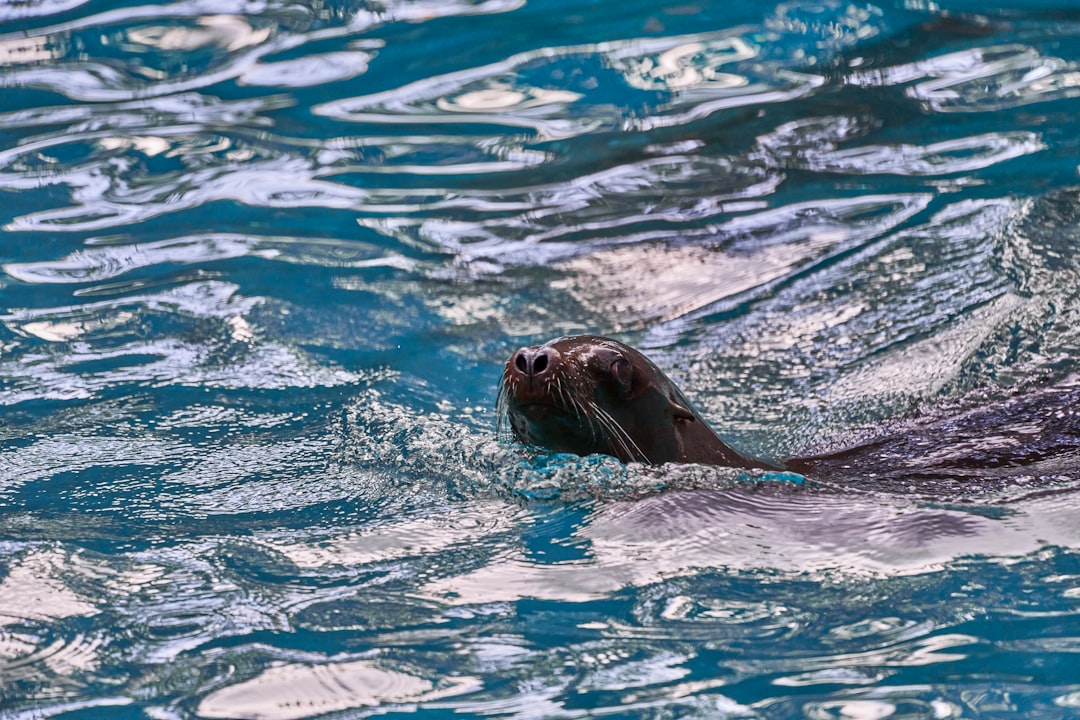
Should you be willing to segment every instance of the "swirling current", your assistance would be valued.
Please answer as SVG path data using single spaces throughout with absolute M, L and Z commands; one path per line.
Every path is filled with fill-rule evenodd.
M 1080 708 L 1080 386 L 1074 360 L 1080 347 L 1080 10 L 1054 0 L 746 3 L 534 0 L 123 0 L 4 0 L 0 14 L 0 718 L 300 719 L 421 716 L 432 718 L 1073 718 Z M 504 361 L 518 347 L 574 332 L 610 335 L 642 349 L 677 381 L 702 414 L 736 448 L 770 459 L 805 458 L 804 475 L 689 466 L 643 467 L 522 447 L 497 433 L 496 388 Z

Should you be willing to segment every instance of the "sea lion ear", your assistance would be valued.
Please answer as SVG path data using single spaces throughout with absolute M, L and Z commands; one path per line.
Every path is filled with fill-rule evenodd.
M 692 421 L 696 420 L 696 415 L 687 408 L 673 399 L 669 399 L 669 401 L 673 417 L 676 420 Z

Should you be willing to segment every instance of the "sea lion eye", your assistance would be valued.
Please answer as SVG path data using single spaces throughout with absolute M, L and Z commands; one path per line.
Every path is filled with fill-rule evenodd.
M 631 384 L 632 376 L 632 366 L 625 358 L 617 357 L 612 362 L 610 366 L 611 373 L 620 385 L 628 389 Z

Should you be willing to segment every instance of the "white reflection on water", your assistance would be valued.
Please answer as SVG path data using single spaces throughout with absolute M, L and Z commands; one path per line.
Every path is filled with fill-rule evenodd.
M 293 60 L 258 63 L 242 73 L 238 80 L 240 84 L 247 85 L 278 87 L 304 87 L 323 84 L 347 79 L 365 73 L 372 57 L 371 53 L 360 51 L 342 51 L 314 55 L 310 55 Z
M 134 100 L 144 96 L 163 95 L 187 92 L 237 78 L 249 67 L 268 54 L 289 49 L 300 43 L 294 38 L 285 36 L 266 40 L 261 44 L 237 54 L 221 67 L 191 78 L 166 80 L 154 83 L 136 82 L 129 73 L 121 72 L 111 65 L 87 61 L 27 67 L 9 70 L 0 75 L 0 87 L 30 87 L 43 88 L 63 95 L 74 100 L 90 102 L 118 102 Z
M 353 173 L 450 175 L 477 172 L 511 172 L 545 163 L 549 154 L 523 149 L 521 138 L 418 136 L 339 138 L 321 145 L 285 138 L 222 135 L 188 123 L 148 128 L 148 109 L 117 104 L 118 117 L 107 113 L 69 113 L 60 109 L 31 116 L 17 113 L 3 117 L 17 124 L 78 120 L 84 127 L 45 134 L 0 152 L 0 188 L 29 189 L 52 185 L 68 185 L 74 204 L 16 216 L 2 228 L 9 232 L 42 230 L 73 232 L 103 230 L 203 207 L 212 202 L 231 200 L 255 207 L 316 208 L 395 213 L 460 208 L 492 209 L 497 204 L 485 192 L 457 194 L 438 188 L 420 189 L 360 187 L 328 177 Z M 253 103 L 244 105 L 195 105 L 195 113 L 230 121 L 270 106 Z M 77 154 L 87 159 L 59 164 L 55 154 Z M 184 114 L 182 100 L 165 105 L 166 112 Z M 148 169 L 153 158 L 169 163 L 170 169 Z M 440 157 L 437 167 L 425 164 L 431 155 Z
M 927 338 L 889 349 L 849 373 L 837 378 L 829 395 L 837 401 L 847 401 L 881 395 L 932 395 L 942 390 L 960 374 L 964 364 L 996 331 L 1032 305 L 1029 301 L 1010 293 L 1002 296 L 965 316 L 955 318 L 953 326 Z
M 575 602 L 599 599 L 628 586 L 640 587 L 710 568 L 733 572 L 770 568 L 783 572 L 824 577 L 913 575 L 939 571 L 968 557 L 1019 558 L 1050 545 L 1080 548 L 1080 530 L 1074 523 L 1080 505 L 1068 493 L 1011 503 L 1004 517 L 996 518 L 969 511 L 908 504 L 896 496 L 792 492 L 760 492 L 738 490 L 674 492 L 630 502 L 608 503 L 597 508 L 573 538 L 589 547 L 588 559 L 559 564 L 540 564 L 520 554 L 508 554 L 475 571 L 437 580 L 424 587 L 424 592 L 445 602 L 467 604 L 517 600 L 526 597 Z
M 354 241 L 310 238 L 265 237 L 224 233 L 209 233 L 141 243 L 98 242 L 96 247 L 78 250 L 63 259 L 3 265 L 3 270 L 12 277 L 26 283 L 83 283 L 100 281 L 120 276 L 137 269 L 167 264 L 197 264 L 250 256 L 285 262 L 358 268 L 379 266 L 412 269 L 415 263 L 395 253 L 389 253 L 381 248 Z
M 806 94 L 825 83 L 821 77 L 779 69 L 770 74 L 747 63 L 759 53 L 738 34 L 724 33 L 617 41 L 581 46 L 551 47 L 517 54 L 497 63 L 420 80 L 395 89 L 364 96 L 326 102 L 313 108 L 316 114 L 358 122 L 484 123 L 533 129 L 541 139 L 565 138 L 606 128 L 645 129 L 682 124 L 725 108 L 789 100 Z M 610 69 L 622 76 L 628 87 L 644 92 L 662 90 L 672 96 L 651 115 L 636 119 L 596 98 L 606 79 L 593 75 L 567 88 L 544 88 L 525 81 L 525 72 L 536 73 L 538 65 L 558 67 L 576 58 L 584 59 L 599 56 Z M 714 68 L 728 64 L 738 67 L 738 72 L 719 72 Z
M 85 598 L 79 596 L 65 584 L 66 567 L 72 560 L 65 552 L 57 549 L 43 548 L 39 551 L 27 553 L 9 566 L 7 574 L 0 582 L 0 628 L 10 625 L 21 624 L 28 620 L 52 620 L 74 616 L 87 616 L 97 613 L 98 609 Z M 93 647 L 74 654 L 66 653 L 64 662 L 71 666 L 92 665 Z M 0 646 L 0 661 L 11 657 L 15 648 Z M 52 647 L 39 649 L 41 657 L 52 658 L 57 648 Z M 28 650 L 34 646 L 17 649 Z
M 479 687 L 480 680 L 469 677 L 443 677 L 438 687 L 429 680 L 396 670 L 386 669 L 370 659 L 319 665 L 283 664 L 273 665 L 255 678 L 217 690 L 203 698 L 196 711 L 200 717 L 211 718 L 266 720 L 291 720 L 353 708 L 386 704 L 428 702 L 473 691 Z
M 58 308 L 15 309 L 0 318 L 5 327 L 20 338 L 34 338 L 64 345 L 54 351 L 43 351 L 30 343 L 21 353 L 11 352 L 0 359 L 0 373 L 9 383 L 0 396 L 0 404 L 17 404 L 33 398 L 72 399 L 96 397 L 104 388 L 130 383 L 156 385 L 201 385 L 236 388 L 313 387 L 357 383 L 365 375 L 317 362 L 296 346 L 256 337 L 257 330 L 245 317 L 265 299 L 239 296 L 236 285 L 215 281 L 188 282 L 157 293 L 131 294 L 116 298 Z M 197 337 L 166 337 L 143 338 L 141 329 L 150 315 L 174 316 L 189 324 L 200 319 L 211 321 Z M 78 370 L 83 364 L 111 360 L 110 368 L 97 371 Z M 224 362 L 216 356 L 226 349 L 236 351 Z M 111 341 L 100 346 L 89 341 L 107 336 Z
M 225 366 L 206 361 L 213 352 L 213 346 L 170 339 L 130 342 L 107 350 L 90 350 L 78 347 L 53 353 L 28 352 L 20 357 L 0 360 L 0 370 L 9 381 L 9 386 L 0 396 L 0 405 L 14 405 L 36 399 L 71 400 L 97 397 L 104 389 L 131 384 L 156 386 L 187 385 L 238 389 L 243 388 L 283 388 L 324 387 L 356 383 L 365 378 L 363 374 L 319 364 L 296 348 L 272 342 L 262 342 Z M 82 364 L 109 360 L 131 363 L 110 369 L 79 374 L 70 370 Z M 64 338 L 46 335 L 51 340 Z
M 489 2 L 389 2 L 376 13 L 363 8 L 352 15 L 343 26 L 314 28 L 317 13 L 298 4 L 266 7 L 241 0 L 214 2 L 189 0 L 161 6 L 149 5 L 107 11 L 50 26 L 0 36 L 0 47 L 17 41 L 22 49 L 9 57 L 20 65 L 0 74 L 0 87 L 36 87 L 49 89 L 73 99 L 94 102 L 122 101 L 187 92 L 231 80 L 249 84 L 300 87 L 312 82 L 331 82 L 363 74 L 371 57 L 364 51 L 331 53 L 276 63 L 262 60 L 275 53 L 294 49 L 309 42 L 344 37 L 394 21 L 420 22 L 446 16 L 509 12 L 522 6 L 521 0 L 493 0 Z M 87 32 L 126 55 L 127 64 L 98 62 L 70 51 L 71 46 L 81 47 L 78 37 Z M 175 62 L 185 54 L 210 48 L 216 52 L 208 64 Z M 56 62 L 38 65 L 40 54 L 26 50 L 38 45 L 66 49 L 63 53 L 49 50 Z M 55 1 L 37 8 L 43 15 L 61 11 L 68 6 Z M 0 8 L 0 20 L 6 19 Z
M 859 174 L 891 173 L 901 175 L 942 175 L 975 171 L 1012 159 L 1044 150 L 1046 146 L 1034 132 L 1014 132 L 1010 133 L 995 133 L 961 138 L 925 145 L 870 145 L 842 149 L 813 151 L 802 154 L 795 166 L 820 171 Z
M 675 155 L 648 159 L 608 168 L 564 182 L 505 189 L 498 192 L 482 191 L 455 194 L 454 198 L 435 206 L 471 208 L 489 213 L 492 217 L 466 221 L 443 217 L 359 218 L 359 224 L 406 242 L 423 242 L 451 251 L 461 265 L 479 261 L 509 266 L 545 265 L 617 244 L 632 244 L 660 238 L 679 237 L 695 238 L 703 235 L 694 223 L 727 214 L 762 208 L 764 198 L 772 194 L 784 177 L 777 171 L 724 158 Z M 635 231 L 637 226 L 661 223 L 671 230 Z
M 157 293 L 132 294 L 113 299 L 54 308 L 12 308 L 9 314 L 0 318 L 14 332 L 19 333 L 19 324 L 29 321 L 36 322 L 86 316 L 98 316 L 123 309 L 127 305 L 136 305 L 150 310 L 173 311 L 192 316 L 227 318 L 248 313 L 257 305 L 262 302 L 261 298 L 246 297 L 238 293 L 239 287 L 231 282 L 211 281 L 187 283 L 177 287 Z
M 1020 44 L 1007 44 L 969 49 L 887 68 L 852 73 L 847 81 L 855 85 L 904 84 L 918 80 L 906 93 L 933 112 L 992 112 L 1035 103 L 1080 97 L 1080 65 L 1057 57 L 1045 56 L 1035 48 Z
M 525 4 L 525 0 L 379 0 L 370 4 L 370 10 L 366 7 L 356 11 L 349 24 L 351 29 L 356 30 L 394 22 L 418 23 L 445 17 L 506 13 L 522 8 Z
M 467 507 L 457 508 L 454 512 L 410 518 L 400 522 L 376 526 L 353 533 L 339 533 L 323 538 L 314 538 L 308 543 L 267 538 L 264 543 L 287 556 L 299 567 L 315 569 L 328 565 L 350 566 L 384 562 L 404 557 L 417 557 L 441 552 L 455 546 L 463 548 L 484 538 L 512 531 L 518 522 L 529 518 L 528 511 L 501 503 L 478 500 Z
M 2 229 L 10 231 L 52 230 L 77 231 L 95 231 L 138 222 L 222 200 L 232 200 L 253 206 L 288 208 L 316 207 L 345 209 L 362 207 L 370 195 L 367 191 L 347 185 L 314 178 L 315 172 L 308 161 L 300 158 L 282 156 L 257 160 L 241 155 L 215 167 L 196 169 L 165 181 L 165 177 L 141 186 L 131 183 L 126 174 L 127 163 L 118 161 L 105 164 L 95 164 L 68 172 L 65 181 L 72 186 L 72 196 L 80 204 L 18 216 Z
M 64 52 L 63 48 L 58 46 L 48 38 L 38 37 L 31 37 L 25 38 L 13 37 L 0 41 L 0 67 L 41 63 L 53 60 Z
M 668 233 L 675 246 L 645 244 L 643 237 L 635 237 L 636 242 L 608 250 L 602 249 L 589 253 L 579 243 L 577 256 L 561 264 L 570 272 L 570 279 L 556 284 L 574 293 L 585 306 L 598 308 L 612 317 L 614 326 L 651 326 L 657 321 L 671 321 L 748 292 L 764 292 L 778 279 L 883 236 L 925 208 L 932 198 L 928 195 L 867 196 L 799 204 L 746 215 L 709 228 L 707 233 L 697 237 L 685 232 Z M 647 285 L 639 282 L 643 271 L 651 278 Z
M 4 21 L 22 19 L 56 14 L 70 10 L 84 4 L 90 0 L 39 0 L 32 3 L 6 3 L 0 6 L 0 20 Z
M 643 90 L 684 90 L 692 88 L 730 89 L 745 86 L 748 82 L 747 78 L 716 70 L 721 66 L 751 59 L 758 55 L 758 50 L 741 37 L 724 37 L 694 41 L 661 50 L 653 56 L 640 55 L 640 49 L 651 49 L 646 43 L 644 48 L 635 47 L 630 50 L 616 50 L 609 53 L 613 67 L 619 70 L 631 86 Z M 664 46 L 669 44 L 665 39 Z
M 126 30 L 126 39 L 131 44 L 148 46 L 145 51 L 189 51 L 208 45 L 215 45 L 231 51 L 238 50 L 265 42 L 271 35 L 269 28 L 255 29 L 245 17 L 234 15 L 204 15 L 197 18 L 193 26 L 187 27 L 174 24 L 156 26 L 146 25 Z M 139 53 L 140 49 L 128 46 L 129 49 Z
M 149 466 L 182 460 L 191 449 L 183 443 L 123 437 L 84 436 L 57 433 L 50 437 L 39 439 L 24 447 L 2 452 L 3 467 L 0 471 L 0 496 L 15 493 L 24 485 L 45 480 L 61 473 L 77 473 L 95 468 L 133 466 Z
M 28 144 L 41 142 L 45 144 L 34 148 L 51 147 L 65 143 L 64 135 L 74 135 L 65 142 L 77 142 L 81 134 L 109 128 L 117 130 L 128 128 L 155 128 L 154 132 L 168 134 L 163 128 L 179 125 L 185 127 L 192 121 L 210 126 L 215 125 L 266 126 L 269 121 L 258 114 L 288 104 L 290 100 L 279 95 L 255 99 L 227 101 L 195 93 L 180 93 L 175 95 L 144 99 L 132 102 L 49 106 L 41 106 L 0 113 L 0 123 L 9 128 L 46 127 L 70 123 L 74 124 L 58 135 L 48 135 L 25 142 L 1 156 L 4 166 L 11 166 L 16 160 L 28 163 L 33 154 L 23 152 Z M 8 173 L 0 177 L 5 184 L 16 174 Z M 117 132 L 117 140 L 126 136 Z

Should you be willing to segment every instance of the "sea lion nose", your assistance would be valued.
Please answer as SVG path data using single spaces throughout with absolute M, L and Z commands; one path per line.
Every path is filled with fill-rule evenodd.
M 511 359 L 511 367 L 520 375 L 526 378 L 540 377 L 549 372 L 557 355 L 557 351 L 549 347 L 524 347 L 518 350 Z

